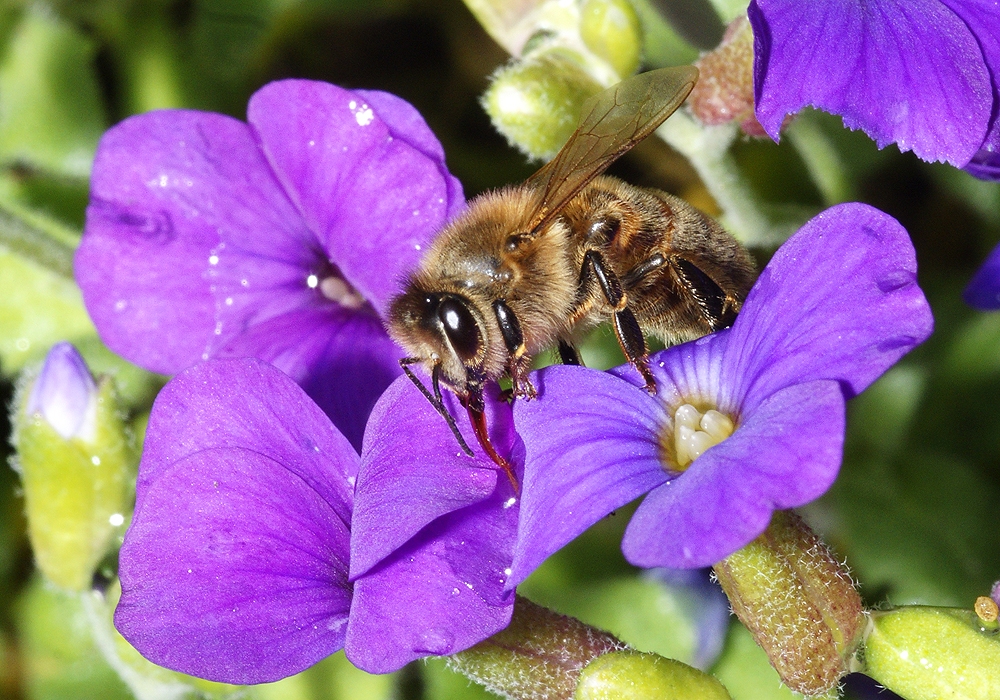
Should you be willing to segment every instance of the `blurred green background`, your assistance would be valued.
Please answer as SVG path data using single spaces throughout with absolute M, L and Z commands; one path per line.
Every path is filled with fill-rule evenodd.
M 41 360 L 51 343 L 67 339 L 77 344 L 95 371 L 112 373 L 138 431 L 161 379 L 126 365 L 100 346 L 71 277 L 71 254 L 83 224 L 90 162 L 102 131 L 130 114 L 163 107 L 189 107 L 243 116 L 248 96 L 274 78 L 301 77 L 393 92 L 415 104 L 443 143 L 451 171 L 463 181 L 467 196 L 527 177 L 535 168 L 497 134 L 478 102 L 492 72 L 508 60 L 459 0 L 69 0 L 42 3 L 2 0 L 0 12 L 0 397 L 9 407 L 21 368 Z M 891 147 L 879 152 L 863 134 L 844 131 L 836 117 L 809 112 L 798 127 L 835 152 L 847 197 L 871 203 L 901 220 L 916 244 L 921 282 L 936 315 L 936 334 L 850 406 L 848 442 L 843 472 L 830 493 L 803 513 L 848 562 L 869 605 L 920 603 L 969 607 L 1000 575 L 1000 316 L 967 309 L 959 297 L 970 276 L 1000 237 L 1000 185 L 977 181 L 949 166 L 926 164 Z M 81 601 L 42 582 L 33 570 L 16 472 L 0 470 L 0 698 L 126 698 L 132 696 L 100 652 Z M 615 632 L 638 647 L 685 659 L 693 655 L 693 620 L 687 595 L 636 574 L 617 551 L 628 512 L 618 511 L 547 563 L 522 589 L 534 600 Z M 297 677 L 246 692 L 258 698 L 472 698 L 488 696 L 437 661 L 417 664 L 390 678 L 373 678 L 354 670 L 339 655 Z M 781 142 L 739 140 L 733 153 L 761 203 L 774 211 L 814 212 L 830 203 L 811 180 L 801 143 L 790 137 Z M 611 171 L 637 183 L 679 193 L 713 214 L 713 202 L 687 162 L 658 139 L 648 139 Z M 743 629 L 734 623 L 715 671 L 737 699 L 789 697 Z M 641 10 L 675 17 L 683 4 L 690 42 L 668 33 L 646 48 L 647 63 L 659 65 L 681 56 L 689 60 L 720 37 L 723 25 L 705 3 L 641 2 Z M 622 362 L 608 329 L 600 329 L 584 352 L 590 364 L 607 367 Z M 9 424 L 0 427 L 0 452 L 9 459 Z M 214 688 L 204 692 L 226 696 L 232 689 Z M 772 251 L 756 250 L 762 265 Z M 113 555 L 104 574 L 113 578 Z

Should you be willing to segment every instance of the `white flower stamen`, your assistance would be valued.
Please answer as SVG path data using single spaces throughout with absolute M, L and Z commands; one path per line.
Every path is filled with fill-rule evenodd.
M 335 275 L 330 275 L 319 281 L 318 286 L 320 291 L 325 298 L 336 302 L 342 306 L 349 309 L 359 309 L 365 305 L 365 300 L 363 296 L 348 283 L 343 279 Z
M 690 404 L 684 404 L 676 410 L 674 417 L 674 442 L 676 466 L 683 470 L 708 449 L 729 437 L 735 429 L 733 421 L 726 415 L 714 409 L 710 409 L 703 413 Z

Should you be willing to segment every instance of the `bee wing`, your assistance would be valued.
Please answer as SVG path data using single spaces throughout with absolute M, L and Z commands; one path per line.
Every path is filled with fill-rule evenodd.
M 587 183 L 600 174 L 618 158 L 650 134 L 680 106 L 692 89 L 698 77 L 698 69 L 692 66 L 664 68 L 636 75 L 588 99 L 583 105 L 581 124 L 555 157 L 527 180 L 526 184 L 542 192 L 539 208 L 532 222 L 532 232 L 537 231 L 562 209 Z

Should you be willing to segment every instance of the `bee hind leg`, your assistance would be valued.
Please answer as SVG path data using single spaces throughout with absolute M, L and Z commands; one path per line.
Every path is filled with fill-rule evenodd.
M 618 277 L 606 264 L 600 253 L 595 250 L 588 250 L 584 256 L 584 265 L 581 274 L 581 282 L 588 282 L 592 277 L 596 279 L 607 301 L 614 309 L 613 320 L 616 337 L 625 357 L 639 372 L 643 378 L 646 390 L 653 395 L 656 391 L 656 381 L 648 366 L 648 350 L 644 336 L 635 315 L 628 307 L 628 298 Z

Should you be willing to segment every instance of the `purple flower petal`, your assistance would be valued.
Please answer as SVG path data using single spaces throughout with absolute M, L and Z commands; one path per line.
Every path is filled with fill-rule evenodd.
M 843 382 L 851 395 L 859 393 L 908 351 L 928 337 L 934 323 L 924 295 L 916 283 L 916 263 L 913 248 L 906 231 L 891 217 L 869 206 L 853 203 L 835 206 L 813 218 L 778 250 L 749 294 L 744 308 L 731 330 L 721 382 L 745 407 L 754 405 L 787 385 L 819 379 L 833 379 Z
M 982 266 L 973 277 L 963 294 L 965 301 L 971 306 L 985 310 L 994 310 L 1000 308 L 1000 246 L 996 246 Z
M 346 523 L 351 518 L 352 480 L 357 472 L 359 459 L 356 452 L 322 412 L 291 379 L 266 363 L 250 358 L 204 362 L 184 371 L 167 384 L 157 397 L 150 417 L 137 484 L 136 518 L 143 511 L 146 492 L 172 464 L 208 449 L 236 446 L 271 459 L 305 482 L 331 505 Z
M 542 561 L 606 515 L 668 479 L 660 464 L 657 436 L 664 421 L 663 404 L 642 390 L 608 373 L 571 366 L 551 366 L 535 374 L 534 382 L 540 393 L 538 400 L 515 402 L 515 422 L 526 449 L 524 482 L 518 538 L 509 586 L 522 582 Z
M 298 296 L 317 293 L 307 288 L 304 280 L 316 257 L 314 240 L 264 160 L 247 125 L 222 115 L 175 110 L 150 113 L 127 119 L 104 135 L 96 155 L 85 234 L 75 258 L 75 270 L 88 310 L 109 347 L 130 360 L 154 371 L 173 373 L 201 359 L 206 352 L 241 330 L 241 307 L 259 315 L 263 309 L 293 307 Z M 247 302 L 239 290 L 247 288 L 265 293 Z
M 989 130 L 979 151 L 965 168 L 968 172 L 982 179 L 1000 180 L 1000 59 L 1000 32 L 996 31 L 1000 23 L 1000 5 L 994 0 L 943 0 L 944 4 L 961 17 L 975 35 L 979 43 L 986 66 L 991 76 L 993 99 Z
M 732 436 L 704 452 L 678 477 L 652 490 L 636 511 L 623 538 L 623 551 L 630 562 L 641 567 L 693 568 L 711 565 L 742 547 L 766 529 L 774 510 L 801 506 L 825 492 L 835 478 L 840 466 L 844 429 L 844 398 L 839 385 L 832 381 L 816 381 L 781 389 L 744 417 Z
M 973 176 L 983 180 L 1000 181 L 1000 147 L 994 152 L 990 152 L 983 150 L 974 157 L 963 169 Z
M 465 649 L 504 628 L 509 623 L 514 593 L 507 589 L 518 517 L 518 502 L 507 476 L 483 453 L 471 429 L 467 414 L 450 393 L 443 397 L 475 456 L 465 456 L 444 420 L 406 377 L 397 380 L 375 406 L 366 432 L 352 523 L 351 577 L 355 593 L 345 650 L 353 663 L 370 672 L 388 672 L 426 654 L 449 654 Z M 496 391 L 485 397 L 492 441 L 499 453 L 509 457 L 516 470 L 524 457 L 513 430 L 510 406 L 497 400 Z
M 939 0 L 816 0 L 753 0 L 748 9 L 755 40 L 755 97 L 757 118 L 768 134 L 777 141 L 784 117 L 810 105 L 842 116 L 846 127 L 864 129 L 881 148 L 891 142 L 927 161 L 943 160 L 962 167 L 975 155 L 986 137 L 993 107 L 994 91 L 979 42 L 964 20 Z M 995 33 L 995 19 L 987 31 Z
M 463 452 L 444 420 L 405 376 L 395 381 L 375 406 L 367 428 L 355 495 L 351 565 L 351 580 L 362 576 L 435 520 L 449 513 L 487 500 L 500 490 L 506 499 L 513 497 L 513 490 L 506 476 L 482 451 L 471 429 L 466 412 L 450 393 L 444 395 L 446 405 L 458 423 L 466 441 L 477 455 L 471 458 Z M 491 437 L 500 454 L 511 453 L 514 438 L 509 408 L 492 397 L 487 406 L 491 422 Z
M 430 654 L 445 655 L 459 652 L 504 629 L 510 622 L 515 594 L 507 586 L 519 510 L 512 505 L 506 478 L 490 498 L 439 518 L 412 540 L 354 582 L 354 595 L 345 648 L 348 658 L 357 666 L 373 674 L 395 671 L 414 659 Z
M 380 313 L 384 311 L 405 272 L 415 266 L 432 237 L 462 200 L 460 186 L 448 173 L 441 158 L 429 159 L 427 153 L 438 155 L 423 124 L 414 134 L 399 138 L 389 126 L 418 124 L 411 106 L 379 95 L 375 100 L 388 111 L 385 119 L 370 106 L 364 96 L 321 82 L 288 80 L 267 85 L 253 96 L 248 107 L 248 120 L 260 138 L 263 151 L 310 228 L 315 231 L 325 250 L 350 282 Z M 405 140 L 412 137 L 416 147 Z
M 346 502 L 331 503 L 308 482 L 269 457 L 243 448 L 209 448 L 173 463 L 145 488 L 143 507 L 133 521 L 120 554 L 121 599 L 115 614 L 115 626 L 145 657 L 162 666 L 208 679 L 239 684 L 269 682 L 298 672 L 343 647 L 351 592 L 347 579 L 348 529 L 342 515 Z
M 311 307 L 296 309 L 251 326 L 217 353 L 218 357 L 252 356 L 265 360 L 295 380 L 323 410 L 359 453 L 368 416 L 379 397 L 401 373 L 398 361 L 404 354 L 387 335 L 379 318 L 372 313 L 346 310 L 334 304 L 318 304 Z

